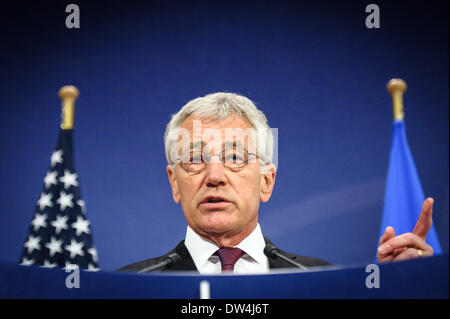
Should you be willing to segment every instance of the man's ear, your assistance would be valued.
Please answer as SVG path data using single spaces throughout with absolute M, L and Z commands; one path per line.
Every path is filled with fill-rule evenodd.
M 261 187 L 260 200 L 263 202 L 267 202 L 270 198 L 274 187 L 276 175 L 276 169 L 275 165 L 271 164 L 269 164 L 264 167 L 263 166 L 263 171 L 261 173 Z
M 167 170 L 169 181 L 171 185 L 173 198 L 176 203 L 179 203 L 181 199 L 178 186 L 177 179 L 176 181 L 175 167 L 171 165 L 167 165 Z

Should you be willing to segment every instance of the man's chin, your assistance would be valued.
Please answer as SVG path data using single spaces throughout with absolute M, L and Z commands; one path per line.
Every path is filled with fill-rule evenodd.
M 200 224 L 199 227 L 204 235 L 218 235 L 222 234 L 231 233 L 235 227 L 233 227 L 233 222 L 232 224 L 229 220 L 225 221 L 218 221 L 220 220 L 212 222 L 211 221 L 205 222 Z

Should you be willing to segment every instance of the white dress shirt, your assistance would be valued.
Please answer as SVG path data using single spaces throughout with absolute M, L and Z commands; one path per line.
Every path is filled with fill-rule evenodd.
M 244 253 L 242 257 L 235 263 L 233 273 L 236 274 L 248 274 L 269 273 L 269 267 L 268 260 L 263 251 L 266 245 L 261 230 L 259 223 L 258 222 L 257 226 L 249 236 L 248 236 L 235 247 L 241 249 Z M 185 240 L 185 245 L 191 256 L 200 274 L 219 274 L 222 272 L 221 267 L 221 263 L 217 255 L 212 255 L 220 248 L 213 242 L 205 239 L 196 233 L 188 226 L 187 228 Z

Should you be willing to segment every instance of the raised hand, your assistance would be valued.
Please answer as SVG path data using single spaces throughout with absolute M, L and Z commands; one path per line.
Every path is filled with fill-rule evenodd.
M 407 233 L 397 236 L 395 235 L 395 231 L 392 226 L 387 227 L 383 235 L 380 239 L 377 255 L 378 262 L 383 262 L 396 261 L 429 256 L 433 255 L 433 248 L 425 242 L 426 237 L 432 225 L 432 212 L 434 199 L 428 198 L 423 202 L 422 210 L 412 233 Z

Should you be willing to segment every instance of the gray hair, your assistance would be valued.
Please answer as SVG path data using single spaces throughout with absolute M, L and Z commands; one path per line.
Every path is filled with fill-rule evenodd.
M 170 134 L 181 126 L 185 119 L 191 115 L 197 116 L 201 118 L 218 122 L 227 118 L 231 115 L 236 115 L 248 120 L 252 127 L 256 130 L 258 154 L 263 163 L 267 164 L 272 163 L 274 143 L 274 138 L 266 117 L 262 111 L 258 109 L 252 101 L 244 96 L 233 93 L 218 92 L 191 100 L 176 113 L 172 115 L 170 122 L 167 125 L 164 137 L 166 159 L 169 164 L 174 164 L 170 157 L 170 151 L 176 140 L 172 139 L 175 134 Z

